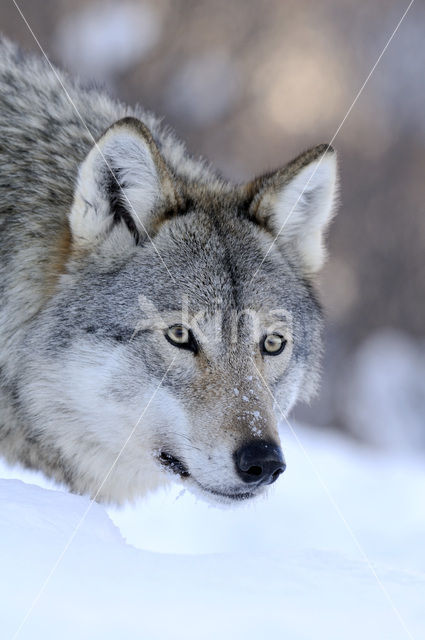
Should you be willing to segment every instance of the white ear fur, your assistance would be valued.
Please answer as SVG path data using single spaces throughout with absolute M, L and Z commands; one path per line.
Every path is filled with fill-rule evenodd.
M 74 242 L 78 245 L 87 247 L 104 239 L 117 221 L 123 221 L 134 235 L 143 234 L 149 225 L 149 218 L 162 195 L 162 184 L 155 156 L 159 154 L 149 134 L 137 120 L 126 118 L 109 128 L 91 150 L 80 167 L 74 199 L 70 215 L 70 226 Z
M 337 190 L 337 165 L 335 152 L 324 144 L 302 155 L 287 167 L 287 171 L 283 170 L 281 177 L 282 186 L 279 186 L 279 176 L 272 178 L 270 186 L 264 188 L 260 203 L 258 216 L 262 207 L 267 207 L 267 224 L 276 235 L 278 242 L 291 242 L 301 259 L 304 270 L 308 273 L 316 273 L 322 266 L 326 256 L 323 239 L 325 231 L 334 213 Z

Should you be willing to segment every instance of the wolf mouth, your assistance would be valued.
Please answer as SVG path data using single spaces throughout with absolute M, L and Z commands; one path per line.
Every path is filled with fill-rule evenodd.
M 179 459 L 165 451 L 162 451 L 158 457 L 159 460 L 162 466 L 183 478 L 191 477 L 191 475 L 187 468 Z M 202 485 L 193 478 L 192 478 L 197 486 L 204 492 L 218 497 L 224 499 L 235 501 L 241 501 L 249 499 L 255 496 L 255 492 L 229 492 L 221 491 L 206 487 Z
M 176 474 L 183 478 L 191 476 L 186 466 L 179 460 L 177 458 L 166 452 L 162 451 L 159 456 L 159 460 L 162 465 Z
M 226 491 L 222 491 L 208 487 L 203 485 L 197 481 L 192 477 L 192 478 L 195 483 L 204 493 L 212 495 L 225 500 L 236 501 L 242 501 L 250 499 L 256 496 L 258 494 L 254 491 Z
M 223 498 L 237 501 L 237 500 L 241 501 L 249 499 L 254 497 L 256 493 L 252 492 L 230 493 L 222 492 L 202 487 L 205 492 L 212 494 L 221 498 Z

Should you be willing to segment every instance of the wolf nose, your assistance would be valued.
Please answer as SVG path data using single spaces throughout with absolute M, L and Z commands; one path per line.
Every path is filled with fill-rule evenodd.
M 234 455 L 237 472 L 241 479 L 247 483 L 270 484 L 276 481 L 280 474 L 284 471 L 286 467 L 280 447 L 270 442 L 262 440 L 246 444 L 236 451 Z

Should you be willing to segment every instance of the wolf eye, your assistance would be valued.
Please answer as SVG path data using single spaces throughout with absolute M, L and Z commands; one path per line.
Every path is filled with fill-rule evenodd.
M 264 337 L 261 342 L 260 345 L 261 352 L 265 355 L 269 355 L 276 356 L 280 354 L 284 349 L 287 342 L 280 334 L 274 333 L 273 334 L 269 334 Z
M 176 324 L 170 327 L 166 330 L 164 335 L 168 342 L 173 345 L 180 348 L 190 350 L 197 354 L 198 347 L 194 337 L 192 331 L 183 325 Z

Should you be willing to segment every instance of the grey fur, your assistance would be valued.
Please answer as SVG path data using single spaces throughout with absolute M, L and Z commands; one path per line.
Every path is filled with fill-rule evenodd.
M 214 498 L 213 492 L 242 495 L 233 467 L 233 451 L 244 442 L 260 437 L 277 442 L 276 420 L 265 380 L 286 414 L 298 396 L 309 397 L 316 387 L 321 349 L 321 314 L 309 261 L 304 258 L 302 233 L 295 226 L 283 231 L 270 251 L 270 246 L 281 225 L 274 220 L 275 200 L 302 170 L 332 150 L 321 145 L 308 152 L 282 170 L 241 186 L 233 186 L 218 176 L 205 162 L 190 157 L 181 143 L 150 114 L 120 104 L 95 89 L 85 89 L 60 71 L 64 84 L 89 131 L 84 126 L 48 64 L 37 57 L 22 56 L 14 45 L 0 41 L 0 229 L 1 233 L 0 288 L 0 450 L 7 460 L 39 469 L 77 492 L 115 503 L 136 497 L 169 479 L 155 458 L 164 449 L 183 461 L 190 473 L 188 485 Z M 122 173 L 115 165 L 113 177 L 97 158 L 91 187 L 114 204 L 107 230 L 86 249 L 70 231 L 70 212 L 79 206 L 77 175 L 96 138 L 109 154 L 104 132 L 109 129 L 113 155 L 115 134 L 137 139 L 146 161 L 155 167 L 155 205 L 138 217 L 119 192 L 111 195 Z M 201 311 L 198 327 L 208 339 L 213 318 L 221 317 L 222 339 L 203 345 L 197 356 L 174 347 L 163 338 L 164 326 L 157 327 L 144 311 L 140 296 L 151 302 L 167 325 L 175 321 L 186 297 L 191 318 Z M 235 315 L 249 308 L 265 318 L 271 309 L 285 309 L 289 348 L 286 361 L 261 356 L 245 315 L 237 325 L 237 341 L 230 331 Z M 117 464 L 113 464 L 125 440 L 163 377 L 162 385 Z M 100 215 L 100 204 L 80 197 L 80 222 Z M 311 206 L 311 193 L 305 194 L 301 219 Z

